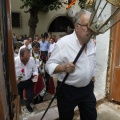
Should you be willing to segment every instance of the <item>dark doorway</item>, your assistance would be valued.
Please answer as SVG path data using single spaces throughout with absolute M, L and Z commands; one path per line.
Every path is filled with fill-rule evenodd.
M 50 25 L 48 31 L 49 32 L 66 32 L 67 31 L 67 27 L 70 26 L 71 29 L 74 29 L 73 23 L 65 16 L 60 16 L 55 19 L 53 21 Z

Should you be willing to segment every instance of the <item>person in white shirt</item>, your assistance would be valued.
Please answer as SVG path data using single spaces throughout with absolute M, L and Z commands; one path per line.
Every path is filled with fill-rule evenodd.
M 40 89 L 39 93 L 36 97 L 33 102 L 35 104 L 43 102 L 43 98 L 45 94 L 46 90 L 45 83 L 42 77 L 43 74 L 44 76 L 44 64 L 40 57 L 40 46 L 39 42 L 33 42 L 32 44 L 32 48 L 30 52 L 31 54 L 31 58 L 32 56 L 34 60 L 37 68 L 38 68 L 38 72 L 40 73 L 38 79 L 37 83 L 35 84 L 39 84 L 38 85 L 39 88 L 37 89 Z M 42 85 L 39 85 L 40 84 Z
M 54 40 L 51 38 L 50 41 L 50 45 L 48 51 L 48 59 L 50 56 L 52 51 L 53 51 L 55 44 Z
M 38 36 L 36 36 L 33 42 L 40 42 L 40 40 Z
M 28 42 L 29 40 L 28 49 L 31 50 L 32 48 L 32 41 L 33 41 L 31 37 L 29 37 Z
M 78 107 L 80 112 L 80 116 L 81 120 L 96 120 L 97 116 L 96 107 L 96 100 L 95 96 L 93 92 L 94 84 L 93 80 L 95 75 L 95 60 L 96 52 L 95 45 L 92 39 L 89 41 L 85 49 L 74 66 L 73 62 L 79 51 L 85 42 L 85 39 L 91 34 L 88 25 L 91 14 L 90 12 L 85 10 L 82 10 L 76 14 L 74 18 L 74 27 L 75 29 L 73 33 L 69 35 L 67 35 L 61 38 L 56 44 L 54 50 L 53 50 L 51 55 L 46 64 L 46 70 L 50 75 L 57 74 L 58 74 L 58 82 L 56 90 L 57 92 L 57 102 L 59 114 L 59 120 L 72 120 L 74 115 L 74 109 L 77 105 Z M 66 81 L 62 85 L 58 91 L 57 90 L 58 86 L 60 85 L 64 78 L 67 72 L 69 75 Z
M 14 58 L 18 56 L 18 54 L 16 52 L 16 45 L 14 45 Z
M 20 50 L 24 48 L 28 48 L 29 42 L 27 39 L 23 41 L 23 43 L 24 45 L 19 48 L 18 55 L 20 55 Z
M 14 32 L 13 34 L 13 44 L 15 44 L 16 46 L 17 42 L 17 38 Z
M 27 108 L 29 112 L 33 112 L 33 110 L 31 106 L 30 105 L 31 101 L 32 102 L 34 95 L 34 91 L 33 86 L 32 75 L 34 79 L 35 78 L 38 77 L 38 70 L 35 64 L 35 62 L 33 58 L 31 57 L 30 56 L 30 52 L 28 48 L 24 48 L 20 50 L 20 56 L 16 57 L 15 58 L 15 64 L 16 78 L 18 90 L 18 94 L 20 95 L 21 102 L 23 98 L 23 91 L 25 88 L 27 95 L 26 104 L 26 108 Z

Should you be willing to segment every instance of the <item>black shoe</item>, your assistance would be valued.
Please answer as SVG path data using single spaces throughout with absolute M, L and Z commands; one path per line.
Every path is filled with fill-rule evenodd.
M 43 102 L 43 97 L 39 95 L 33 100 L 33 104 L 37 104 Z
M 43 102 L 43 98 L 44 97 L 40 96 L 39 101 L 39 103 Z
M 38 102 L 38 97 L 36 97 L 33 101 L 32 103 L 35 104 L 39 103 Z
M 26 107 L 29 112 L 33 112 L 33 110 L 31 106 L 30 105 L 26 105 Z

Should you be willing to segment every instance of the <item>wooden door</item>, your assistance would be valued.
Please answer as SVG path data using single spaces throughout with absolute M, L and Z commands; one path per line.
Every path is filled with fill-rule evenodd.
M 19 118 L 20 107 L 19 105 L 20 101 L 17 90 L 16 77 L 15 78 L 14 60 L 14 55 L 12 38 L 12 34 L 11 17 L 10 4 L 10 0 L 0 0 L 0 108 L 0 120 L 18 120 Z
M 116 25 L 115 26 L 113 32 L 114 36 L 113 40 L 112 55 L 112 65 L 111 74 L 110 89 L 110 100 L 114 100 L 115 101 L 120 102 L 120 22 Z

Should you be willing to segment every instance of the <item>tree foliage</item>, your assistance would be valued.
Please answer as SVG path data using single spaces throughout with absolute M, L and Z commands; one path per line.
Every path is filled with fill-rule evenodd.
M 28 22 L 29 28 L 29 36 L 34 37 L 35 32 L 37 25 L 38 21 L 39 21 L 38 17 L 38 13 L 39 11 L 44 12 L 48 12 L 53 10 L 57 10 L 61 8 L 63 5 L 63 4 L 67 4 L 67 2 L 63 2 L 66 0 L 21 0 L 23 4 L 21 7 L 21 9 L 26 8 L 28 8 L 27 11 L 24 12 L 29 12 L 30 14 L 30 18 Z M 82 8 L 84 8 L 86 0 L 79 0 L 79 6 Z
M 45 12 L 49 12 L 49 10 L 53 11 L 51 10 L 56 10 L 60 9 L 63 5 L 62 3 L 64 2 L 61 0 L 21 0 L 23 4 L 21 7 L 22 8 L 26 7 L 27 9 L 28 7 L 28 13 L 29 11 L 30 10 L 34 8 L 38 10 L 39 11 Z
M 39 22 L 38 16 L 38 12 L 40 11 L 45 12 L 49 12 L 49 10 L 56 10 L 60 9 L 63 5 L 64 1 L 62 0 L 21 0 L 23 4 L 21 7 L 22 10 L 24 7 L 28 8 L 28 10 L 24 12 L 29 12 L 30 14 L 30 18 L 28 22 L 29 28 L 29 37 L 30 35 L 33 39 L 34 37 L 35 31 L 37 26 L 38 20 Z

